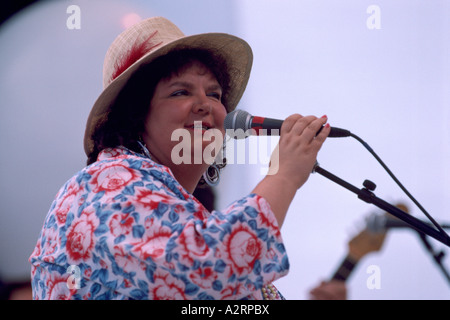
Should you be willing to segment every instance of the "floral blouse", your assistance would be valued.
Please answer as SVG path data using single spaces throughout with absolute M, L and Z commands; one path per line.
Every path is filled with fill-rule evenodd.
M 275 217 L 266 200 L 254 193 L 232 203 L 226 210 L 210 212 L 178 183 L 169 169 L 142 155 L 121 147 L 102 151 L 99 156 L 98 161 L 80 171 L 59 190 L 47 216 L 35 248 L 30 258 L 33 293 L 33 299 L 263 299 L 272 287 L 271 282 L 287 274 L 289 267 L 287 255 Z

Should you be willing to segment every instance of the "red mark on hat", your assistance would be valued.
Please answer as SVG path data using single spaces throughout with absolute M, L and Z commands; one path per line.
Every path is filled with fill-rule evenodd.
M 133 64 L 141 58 L 147 53 L 156 47 L 162 44 L 163 42 L 155 43 L 150 40 L 156 35 L 157 31 L 155 31 L 147 38 L 139 44 L 137 44 L 138 38 L 135 42 L 130 50 L 119 59 L 116 61 L 114 70 L 111 77 L 111 82 L 117 77 L 121 74 Z

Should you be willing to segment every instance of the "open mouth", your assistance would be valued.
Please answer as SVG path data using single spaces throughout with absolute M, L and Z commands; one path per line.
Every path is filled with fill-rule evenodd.
M 205 131 L 211 129 L 211 125 L 204 123 L 200 121 L 195 121 L 194 124 L 186 126 L 186 128 L 196 130 L 200 130 Z

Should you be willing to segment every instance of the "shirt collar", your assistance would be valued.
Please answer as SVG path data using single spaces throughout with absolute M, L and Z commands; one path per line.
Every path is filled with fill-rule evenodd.
M 142 154 L 138 153 L 127 148 L 122 146 L 118 147 L 112 148 L 108 148 L 104 149 L 100 152 L 98 156 L 97 161 L 107 160 L 108 159 L 126 156 L 134 156 L 147 158 Z

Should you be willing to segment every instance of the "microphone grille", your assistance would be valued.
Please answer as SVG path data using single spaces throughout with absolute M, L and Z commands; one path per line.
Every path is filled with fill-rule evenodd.
M 226 130 L 229 129 L 238 130 L 236 129 L 241 129 L 245 131 L 248 129 L 247 125 L 248 121 L 251 116 L 248 112 L 241 110 L 237 109 L 229 113 L 225 118 L 224 123 L 224 127 Z

